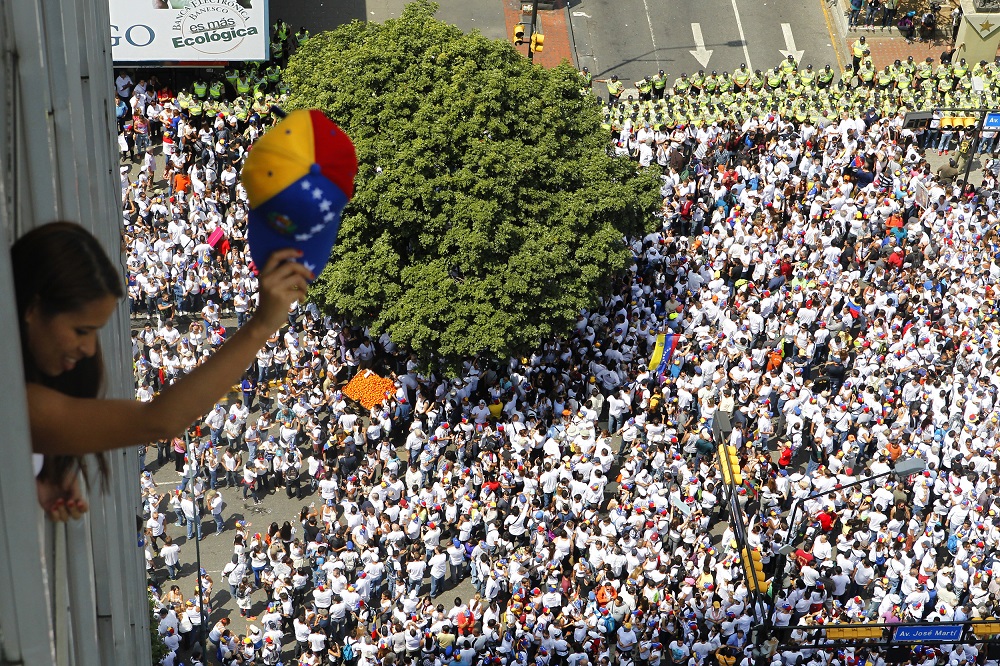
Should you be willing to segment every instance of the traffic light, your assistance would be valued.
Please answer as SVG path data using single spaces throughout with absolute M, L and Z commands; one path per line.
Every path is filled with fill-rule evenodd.
M 739 455 L 734 445 L 723 445 L 719 450 L 719 465 L 723 480 L 727 484 L 738 486 L 743 485 L 742 472 Z
M 524 36 L 525 30 L 524 25 L 519 23 L 515 26 L 513 35 L 514 43 L 520 45 L 524 43 Z
M 940 125 L 941 129 L 971 127 L 976 124 L 976 119 L 971 117 L 961 116 L 943 116 L 940 120 Z
M 973 633 L 979 638 L 988 638 L 1000 634 L 1000 623 L 996 622 L 991 622 L 987 623 L 973 624 Z M 990 617 L 984 619 L 991 620 L 996 618 Z
M 745 546 L 741 551 L 741 557 L 743 561 L 748 583 L 748 589 L 753 592 L 766 593 L 769 587 L 769 583 L 764 572 L 760 550 L 756 548 L 749 548 Z
M 863 625 L 842 625 L 838 626 L 831 626 L 826 629 L 826 637 L 830 640 L 847 640 L 882 639 L 884 632 L 884 628 L 880 627 L 871 627 Z
M 544 39 L 544 35 L 540 33 L 535 33 L 531 35 L 531 42 L 530 47 L 532 52 L 538 53 L 543 51 Z

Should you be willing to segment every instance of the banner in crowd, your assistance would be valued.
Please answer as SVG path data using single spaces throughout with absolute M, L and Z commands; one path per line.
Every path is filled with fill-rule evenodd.
M 267 0 L 110 0 L 113 61 L 118 62 L 208 62 L 264 60 L 268 57 L 268 31 Z
M 914 194 L 915 202 L 920 208 L 925 209 L 929 206 L 929 193 L 927 187 L 922 182 L 914 180 L 911 184 L 914 189 Z

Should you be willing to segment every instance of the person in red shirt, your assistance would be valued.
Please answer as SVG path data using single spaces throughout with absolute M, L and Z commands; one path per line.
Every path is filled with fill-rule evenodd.
M 782 259 L 779 266 L 779 270 L 782 276 L 787 280 L 791 280 L 793 272 L 792 264 L 787 257 Z
M 457 615 L 456 620 L 457 629 L 460 635 L 463 636 L 472 633 L 475 622 L 475 617 L 471 610 L 466 609 Z
M 886 260 L 887 263 L 899 271 L 902 267 L 904 257 L 903 250 L 897 246 Z
M 831 532 L 838 518 L 836 513 L 833 509 L 828 509 L 818 514 L 816 519 L 820 522 L 821 530 L 824 532 Z
M 783 442 L 781 445 L 781 449 L 778 461 L 778 465 L 783 469 L 787 467 L 792 461 L 792 456 L 793 454 L 791 445 L 787 442 Z

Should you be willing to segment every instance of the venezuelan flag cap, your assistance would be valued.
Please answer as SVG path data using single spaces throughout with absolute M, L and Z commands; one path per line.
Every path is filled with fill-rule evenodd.
M 242 181 L 247 191 L 250 207 L 248 231 L 248 241 L 252 259 L 262 269 L 273 251 L 293 247 L 303 251 L 301 263 L 318 275 L 326 265 L 339 231 L 342 210 L 353 195 L 357 164 L 355 149 L 351 139 L 318 109 L 293 111 L 259 139 L 249 152 L 242 170 Z

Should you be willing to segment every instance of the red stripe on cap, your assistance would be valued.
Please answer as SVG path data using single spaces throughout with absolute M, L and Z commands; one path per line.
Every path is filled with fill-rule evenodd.
M 346 195 L 349 200 L 353 196 L 355 178 L 358 168 L 355 148 L 350 138 L 320 110 L 312 109 L 311 114 L 315 145 L 315 158 L 322 174 L 336 184 Z

